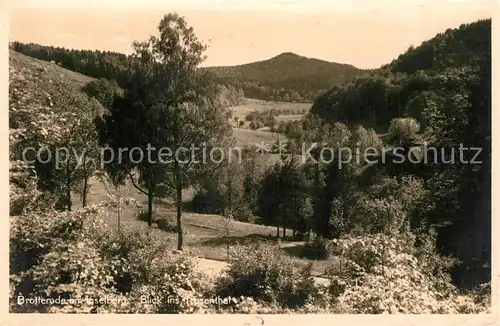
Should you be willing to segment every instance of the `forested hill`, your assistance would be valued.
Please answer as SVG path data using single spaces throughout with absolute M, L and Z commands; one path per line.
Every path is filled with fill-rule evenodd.
M 213 72 L 216 75 L 218 82 L 239 95 L 244 93 L 244 97 L 264 100 L 306 102 L 310 102 L 316 97 L 331 87 L 352 79 L 363 71 L 351 65 L 334 63 L 316 59 L 303 57 L 292 53 L 283 53 L 271 59 L 237 66 L 202 68 Z M 114 80 L 124 89 L 130 81 L 130 71 L 134 62 L 131 56 L 116 52 L 95 50 L 80 50 L 29 43 L 12 42 L 10 46 L 13 50 L 31 57 L 47 61 L 52 61 L 67 69 L 96 78 L 104 78 Z M 231 103 L 235 105 L 240 103 Z
M 99 79 L 87 87 L 87 90 L 91 92 L 90 95 L 94 96 L 99 92 L 97 88 L 113 87 L 115 83 L 123 89 L 127 89 L 130 85 L 132 80 L 131 75 L 135 64 L 133 56 L 123 54 L 117 52 L 94 50 L 80 50 L 49 46 L 32 43 L 11 42 L 10 49 L 30 57 L 46 61 L 50 61 L 66 69 L 91 77 Z M 220 95 L 220 104 L 226 107 L 237 105 L 244 103 L 244 94 L 242 89 L 229 84 L 219 84 Z
M 267 60 L 233 66 L 209 67 L 207 69 L 214 72 L 220 81 L 243 88 L 247 97 L 266 100 L 285 101 L 311 101 L 318 95 L 333 86 L 342 84 L 360 74 L 363 71 L 351 65 L 325 61 L 313 58 L 309 58 L 292 53 L 286 52 Z
M 356 124 L 360 123 L 384 130 L 393 118 L 407 116 L 417 118 L 423 126 L 427 125 L 430 114 L 429 110 L 446 102 L 450 103 L 451 94 L 468 94 L 471 86 L 477 82 L 477 71 L 491 55 L 491 19 L 487 19 L 468 24 L 464 24 L 456 29 L 449 29 L 424 42 L 416 48 L 412 47 L 390 63 L 377 70 L 371 72 L 369 76 L 365 75 L 341 86 L 336 86 L 316 99 L 311 111 L 327 121 L 343 122 L 349 124 Z

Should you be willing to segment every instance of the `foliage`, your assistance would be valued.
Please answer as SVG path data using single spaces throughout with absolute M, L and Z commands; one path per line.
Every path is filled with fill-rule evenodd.
M 416 140 L 416 136 L 420 130 L 420 126 L 418 122 L 414 119 L 410 118 L 396 118 L 391 121 L 388 131 L 389 137 L 388 142 L 395 145 L 400 146 L 407 146 Z
M 455 290 L 445 291 L 436 288 L 431 275 L 422 272 L 419 261 L 412 253 L 411 236 L 407 235 L 399 237 L 380 235 L 358 237 L 347 237 L 334 242 L 336 246 L 334 252 L 348 260 L 342 263 L 347 267 L 341 272 L 333 272 L 334 284 L 344 284 L 342 292 L 338 295 L 336 309 L 343 313 L 476 313 L 485 311 L 485 306 L 477 306 L 472 296 L 457 293 Z
M 445 32 L 400 56 L 390 64 L 351 81 L 356 69 L 345 65 L 340 76 L 331 73 L 330 68 L 338 72 L 339 66 L 286 54 L 267 61 L 238 67 L 199 69 L 204 48 L 182 18 L 170 13 L 159 22 L 159 36 L 136 44 L 133 56 L 89 51 L 79 51 L 14 43 L 14 48 L 103 79 L 96 80 L 63 78 L 55 64 L 43 65 L 11 51 L 9 112 L 10 186 L 10 309 L 15 312 L 158 313 L 199 313 L 210 312 L 255 313 L 478 313 L 490 310 L 491 280 L 491 73 L 490 19 Z M 174 149 L 207 142 L 209 147 L 231 145 L 227 107 L 243 101 L 240 86 L 258 96 L 300 101 L 315 95 L 326 79 L 335 84 L 351 79 L 342 86 L 337 85 L 316 100 L 312 112 L 301 121 L 281 123 L 276 128 L 287 135 L 289 153 L 299 152 L 300 144 L 321 143 L 311 154 L 315 158 L 328 149 L 381 149 L 383 145 L 412 147 L 423 141 L 432 146 L 449 150 L 458 146 L 483 148 L 477 158 L 482 164 L 462 163 L 462 153 L 447 151 L 444 158 L 455 162 L 440 161 L 412 166 L 348 161 L 345 151 L 330 162 L 299 164 L 290 155 L 264 173 L 253 147 L 244 150 L 243 164 L 203 164 L 203 169 L 191 161 L 168 164 L 141 164 L 125 158 L 121 165 L 111 164 L 97 174 L 117 185 L 127 177 L 149 198 L 149 222 L 159 227 L 142 230 L 112 230 L 103 223 L 109 210 L 131 201 L 109 194 L 110 200 L 101 205 L 74 209 L 71 194 L 88 191 L 88 179 L 96 174 L 97 138 L 114 149 L 139 147 L 146 151 L 147 144 Z M 215 280 L 199 272 L 193 252 L 173 250 L 182 247 L 182 189 L 196 185 L 195 207 L 235 219 L 253 221 L 255 212 L 263 222 L 281 227 L 291 228 L 300 236 L 307 232 L 316 238 L 305 245 L 319 258 L 332 263 L 327 272 L 331 280 L 329 287 L 315 285 L 310 265 L 300 266 L 277 247 L 236 247 L 226 272 Z M 69 147 L 90 150 L 82 157 L 69 157 L 57 166 L 55 159 L 27 164 L 22 151 L 31 146 L 35 149 Z M 176 194 L 177 219 L 152 219 L 152 199 Z M 17 305 L 18 299 L 36 297 L 71 300 L 70 304 Z M 253 113 L 249 118 L 255 128 L 266 123 L 275 128 L 278 111 L 272 110 L 265 115 Z M 200 299 L 232 296 L 230 304 L 212 306 Z M 206 71 L 214 71 L 223 85 L 215 83 Z M 104 118 L 94 127 L 94 118 L 105 111 Z M 267 75 L 287 67 L 287 74 Z M 331 76 L 320 79 L 319 68 Z M 170 233 L 177 233 L 178 244 Z
M 115 95 L 122 93 L 122 91 L 115 80 L 110 80 L 103 78 L 91 81 L 82 89 L 89 97 L 93 97 L 97 99 L 101 105 L 105 108 L 111 108 Z
M 65 85 L 62 79 L 52 80 L 52 70 L 34 65 L 25 67 L 13 59 L 10 68 L 9 102 L 10 156 L 13 160 L 24 160 L 34 167 L 38 175 L 38 185 L 41 190 L 48 192 L 58 200 L 58 208 L 71 210 L 71 193 L 78 189 L 83 193 L 84 199 L 88 190 L 87 181 L 97 168 L 98 149 L 97 144 L 97 134 L 93 124 L 100 108 L 99 103 L 94 102 L 85 95 L 74 89 L 74 85 Z
M 314 255 L 313 259 L 327 259 L 330 257 L 330 253 L 328 250 L 329 240 L 321 237 L 322 236 L 318 236 L 313 239 L 313 241 L 309 242 L 306 244 L 306 248 L 310 250 Z
M 317 114 L 327 121 L 338 121 L 350 124 L 368 124 L 380 129 L 385 129 L 393 118 L 412 117 L 423 123 L 422 113 L 426 105 L 416 105 L 417 103 L 423 104 L 422 94 L 426 92 L 439 94 L 457 92 L 464 85 L 463 81 L 472 76 L 470 72 L 487 56 L 491 53 L 491 20 L 481 20 L 474 23 L 461 25 L 458 29 L 450 30 L 438 35 L 414 49 L 410 49 L 386 67 L 373 71 L 368 75 L 364 75 L 340 86 L 335 86 L 317 98 L 311 110 L 312 113 Z
M 240 162 L 236 161 L 229 162 L 226 160 L 215 170 L 203 176 L 198 189 L 191 203 L 193 208 L 196 212 L 203 213 L 228 215 L 230 213 L 236 220 L 243 221 L 248 221 L 252 219 L 252 215 L 249 206 L 248 198 L 245 198 L 244 185 L 244 172 L 245 167 Z M 234 160 L 238 159 L 235 154 Z
M 238 251 L 231 256 L 235 257 L 227 271 L 227 277 L 220 280 L 216 287 L 216 292 L 222 297 L 228 296 L 235 297 L 250 297 L 259 302 L 264 302 L 275 303 L 280 306 L 293 308 L 300 307 L 308 303 L 314 303 L 314 299 L 318 294 L 318 289 L 314 286 L 314 282 L 308 268 L 302 270 L 297 268 L 291 259 L 283 254 L 278 248 L 258 248 L 244 247 L 234 249 Z
M 293 228 L 294 232 L 297 231 L 304 233 L 306 230 L 307 221 L 310 212 L 307 212 L 305 208 L 307 196 L 307 187 L 305 177 L 300 168 L 296 159 L 292 157 L 288 159 L 284 157 L 282 162 L 274 164 L 276 165 L 269 169 L 263 178 L 257 202 L 257 212 L 263 219 L 266 224 L 271 224 L 285 228 Z M 283 234 L 284 238 L 287 235 Z
M 418 209 L 427 194 L 423 181 L 412 176 L 405 176 L 400 178 L 394 177 L 385 177 L 379 180 L 375 183 L 356 196 L 356 201 L 352 218 L 350 218 L 350 228 L 354 229 L 363 230 L 369 233 L 396 233 L 409 231 L 411 227 L 418 228 L 425 224 L 420 215 Z M 418 217 L 418 221 L 414 220 Z
M 490 50 L 491 21 L 487 19 L 468 24 L 462 24 L 458 29 L 447 29 L 444 33 L 440 33 L 430 40 L 423 42 L 420 46 L 411 48 L 396 59 L 391 64 L 391 71 L 396 72 L 413 73 L 419 70 L 436 69 L 440 69 L 447 67 L 473 63 L 478 59 L 477 54 L 480 53 L 487 54 Z
M 272 128 L 277 124 L 276 117 L 278 114 L 276 110 L 274 109 L 270 109 L 272 110 L 264 111 L 265 112 L 254 111 L 245 116 L 245 120 L 250 122 L 251 124 L 252 122 L 257 126 L 261 125 Z M 258 129 L 256 128 L 251 128 L 254 129 Z
M 10 44 L 10 48 L 15 51 L 31 57 L 46 61 L 52 61 L 58 65 L 65 68 L 97 79 L 84 86 L 83 89 L 89 96 L 95 97 L 105 108 L 111 99 L 108 92 L 101 93 L 110 86 L 113 88 L 118 85 L 122 89 L 127 89 L 133 85 L 133 78 L 131 73 L 137 62 L 134 56 L 111 51 L 91 50 L 77 50 L 38 44 L 34 43 L 24 43 L 16 41 Z M 218 102 L 224 107 L 242 104 L 245 95 L 242 88 L 228 83 L 220 83 L 217 85 L 219 92 Z M 100 96 L 94 93 L 99 90 Z
M 424 192 L 417 192 L 421 198 L 414 202 L 415 208 L 411 212 L 384 195 L 373 198 L 360 197 L 344 192 L 343 201 L 347 203 L 360 199 L 358 205 L 346 206 L 360 208 L 359 217 L 364 216 L 370 225 L 372 215 L 391 224 L 388 220 L 410 219 L 412 227 L 425 234 L 433 227 L 438 231 L 437 247 L 442 253 L 451 254 L 463 262 L 452 272 L 455 284 L 471 288 L 490 279 L 491 222 L 491 19 L 487 19 L 464 25 L 437 35 L 416 48 L 411 48 L 392 63 L 343 85 L 334 87 L 317 98 L 311 110 L 311 114 L 319 116 L 323 124 L 342 122 L 350 126 L 360 124 L 374 128 L 378 133 L 387 133 L 384 140 L 391 146 L 403 146 L 407 153 L 411 148 L 425 150 L 429 160 L 415 164 L 407 162 L 393 163 L 389 154 L 389 162 L 373 164 L 358 172 L 369 183 L 377 183 L 379 175 L 400 177 L 411 176 L 423 179 Z M 331 191 L 323 194 L 316 206 L 315 214 L 322 223 L 320 229 L 327 230 L 327 216 L 331 215 L 332 194 L 338 198 L 340 191 Z M 351 185 L 349 179 L 341 180 L 338 173 L 331 173 L 331 177 L 318 181 L 319 187 L 324 182 L 338 189 Z M 459 154 L 460 148 L 481 148 L 481 152 L 476 158 L 475 164 L 471 162 L 474 150 Z M 298 130 L 295 139 L 304 139 L 307 132 Z M 371 188 L 358 191 L 370 195 Z M 435 160 L 432 156 L 432 147 L 436 150 Z M 383 231 L 380 225 L 373 230 Z M 356 213 L 346 212 L 348 217 Z

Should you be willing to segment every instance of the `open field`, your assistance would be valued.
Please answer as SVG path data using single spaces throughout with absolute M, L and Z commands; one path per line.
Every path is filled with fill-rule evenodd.
M 293 115 L 280 115 L 276 117 L 276 119 L 278 122 L 285 121 L 285 122 L 290 121 L 296 121 L 303 120 L 301 119 L 305 116 L 302 114 L 295 114 Z
M 252 99 L 246 99 L 246 103 L 230 108 L 233 112 L 233 116 L 238 116 L 240 119 L 244 119 L 245 116 L 251 112 L 256 111 L 262 112 L 270 110 L 274 108 L 283 112 L 284 111 L 283 115 L 295 115 L 299 114 L 302 115 L 304 110 L 308 112 L 312 105 L 312 103 L 304 103 L 282 102 L 267 101 Z
M 267 144 L 268 143 L 274 143 L 278 139 L 281 141 L 286 141 L 287 139 L 285 135 L 261 130 L 255 130 L 240 128 L 233 128 L 233 135 L 235 138 L 238 146 L 249 146 L 258 145 L 263 142 Z

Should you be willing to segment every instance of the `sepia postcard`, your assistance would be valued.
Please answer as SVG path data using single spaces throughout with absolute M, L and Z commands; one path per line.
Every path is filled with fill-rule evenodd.
M 305 324 L 498 324 L 498 274 L 496 253 L 493 147 L 494 104 L 500 104 L 492 89 L 498 89 L 498 43 L 497 1 L 256 1 L 144 1 L 139 2 L 97 1 L 22 1 L 5 5 L 2 20 L 2 78 L 6 107 L 4 157 L 8 157 L 9 172 L 4 181 L 5 237 L 5 299 L 1 325 L 110 324 L 248 325 Z

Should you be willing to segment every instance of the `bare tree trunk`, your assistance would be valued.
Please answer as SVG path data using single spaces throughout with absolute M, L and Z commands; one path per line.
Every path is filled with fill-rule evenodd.
M 176 195 L 177 217 L 177 222 L 178 244 L 178 250 L 182 250 L 183 244 L 183 239 L 182 220 L 181 222 L 182 216 L 182 190 L 181 175 L 181 171 L 179 166 L 177 166 L 175 171 L 176 175 Z
M 121 208 L 120 201 L 121 198 L 119 198 L 117 209 L 118 227 L 118 233 L 120 233 L 120 229 L 121 215 L 120 216 L 121 212 Z
M 88 184 L 88 177 L 85 176 L 84 178 L 84 182 L 82 194 L 82 207 L 86 207 L 87 202 Z
M 228 164 L 228 171 L 227 169 L 228 177 L 228 202 L 229 212 L 231 213 L 233 212 L 232 201 L 232 177 L 231 168 Z
M 66 166 L 66 200 L 67 210 L 70 211 L 72 210 L 72 206 L 71 187 L 71 178 L 69 166 Z
M 150 227 L 152 226 L 153 214 L 153 203 L 154 197 L 151 191 L 149 191 L 148 196 L 148 226 Z

